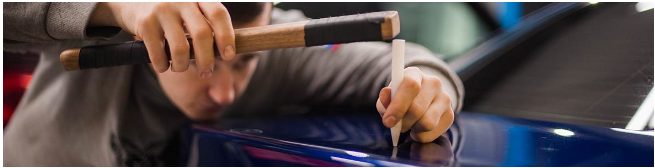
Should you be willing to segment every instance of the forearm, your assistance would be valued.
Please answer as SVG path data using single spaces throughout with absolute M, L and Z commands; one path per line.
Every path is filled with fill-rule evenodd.
M 4 41 L 35 43 L 52 42 L 60 40 L 77 39 L 108 38 L 112 37 L 117 34 L 121 30 L 114 27 L 97 27 L 91 28 L 87 26 L 96 7 L 97 3 L 44 3 L 28 2 L 26 3 L 4 3 L 3 7 Z
M 17 42 L 31 42 L 50 41 L 54 40 L 48 33 L 46 24 L 48 10 L 51 3 L 24 3 L 8 2 L 3 4 L 3 33 L 4 41 L 10 40 Z

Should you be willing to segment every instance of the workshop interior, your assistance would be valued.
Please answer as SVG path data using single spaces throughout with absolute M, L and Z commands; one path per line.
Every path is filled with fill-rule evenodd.
M 452 126 L 435 140 L 428 143 L 414 142 L 409 132 L 400 134 L 397 147 L 392 146 L 391 131 L 380 122 L 380 116 L 373 106 L 369 109 L 346 109 L 334 107 L 290 107 L 275 109 L 289 115 L 273 116 L 223 118 L 217 123 L 197 123 L 185 127 L 178 136 L 178 156 L 174 160 L 178 166 L 319 166 L 323 167 L 342 166 L 468 166 L 495 167 L 536 166 L 540 167 L 579 166 L 627 166 L 652 167 L 654 163 L 654 122 L 655 94 L 653 90 L 654 52 L 653 2 L 369 2 L 274 2 L 275 8 L 302 12 L 307 18 L 316 19 L 385 11 L 398 11 L 400 31 L 395 38 L 382 40 L 390 44 L 396 38 L 421 45 L 446 63 L 463 82 L 464 94 L 462 110 L 456 114 Z M 3 51 L 3 128 L 13 122 L 12 117 L 30 83 L 39 59 L 38 53 Z M 320 47 L 337 50 L 339 44 L 327 44 Z

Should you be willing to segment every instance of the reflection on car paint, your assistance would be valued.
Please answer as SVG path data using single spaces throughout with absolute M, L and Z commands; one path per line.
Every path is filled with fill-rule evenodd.
M 357 114 L 314 116 L 295 116 L 243 119 L 227 119 L 216 125 L 194 125 L 183 132 L 183 155 L 181 159 L 182 165 L 190 166 L 653 166 L 653 136 L 616 131 L 609 128 L 586 126 L 510 118 L 463 112 L 458 115 L 455 122 L 449 131 L 431 143 L 424 144 L 413 142 L 406 132 L 402 134 L 396 157 L 392 159 L 393 151 L 389 131 L 380 121 L 378 114 Z

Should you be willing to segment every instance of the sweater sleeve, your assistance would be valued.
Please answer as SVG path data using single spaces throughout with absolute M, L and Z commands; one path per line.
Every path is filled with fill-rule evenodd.
M 83 3 L 61 2 L 44 3 L 40 2 L 11 2 L 3 4 L 3 23 L 4 29 L 3 34 L 4 38 L 3 41 L 10 43 L 35 43 L 52 42 L 60 40 L 77 39 L 107 39 L 112 37 L 120 32 L 120 28 L 114 27 L 100 27 L 88 28 L 87 24 L 97 4 L 98 3 Z

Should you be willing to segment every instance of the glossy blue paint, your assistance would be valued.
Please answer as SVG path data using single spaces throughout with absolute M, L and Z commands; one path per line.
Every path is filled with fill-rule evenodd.
M 183 132 L 182 166 L 653 166 L 653 132 L 626 133 L 621 130 L 606 128 L 510 118 L 466 112 L 461 112 L 450 130 L 432 143 L 424 144 L 413 142 L 406 132 L 402 134 L 397 153 L 394 157 L 389 130 L 382 125 L 379 117 L 376 113 L 362 114 L 346 114 L 319 116 L 297 116 L 245 119 L 227 119 L 216 125 L 194 125 Z

